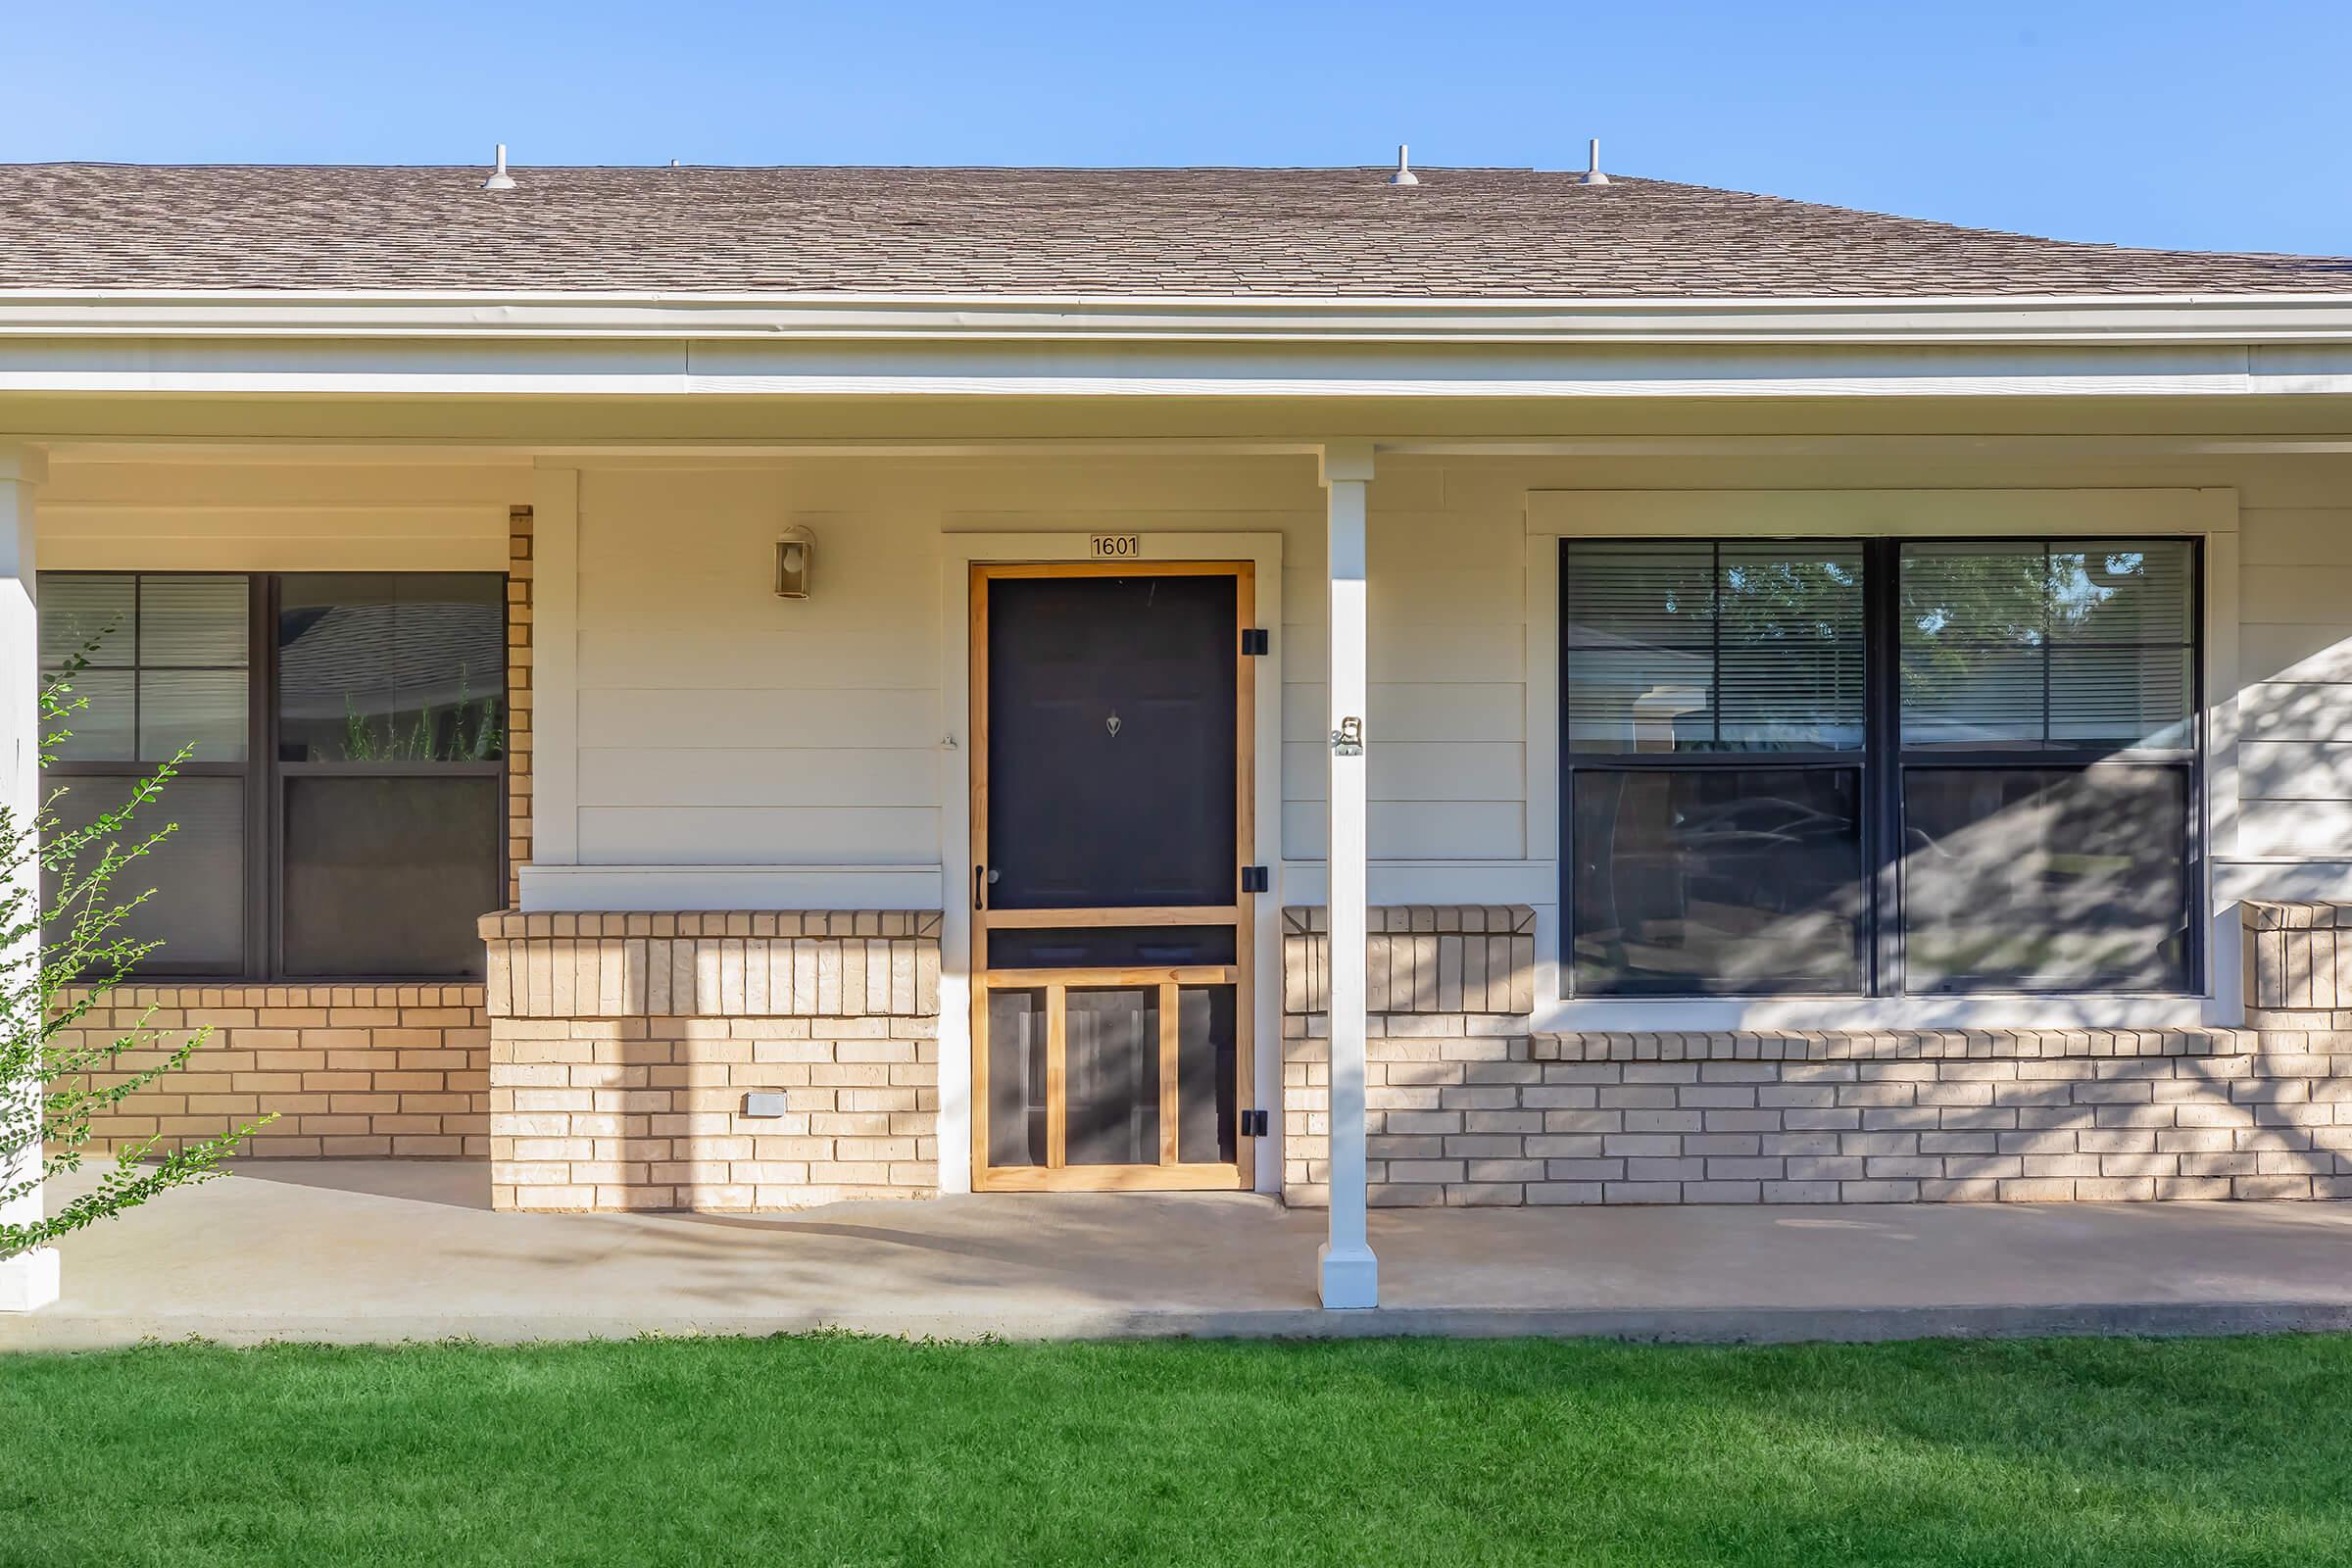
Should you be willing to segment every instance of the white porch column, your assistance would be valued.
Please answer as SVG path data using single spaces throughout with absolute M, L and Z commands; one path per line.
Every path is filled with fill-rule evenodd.
M 0 445 L 0 797 L 21 823 L 37 811 L 39 793 L 38 758 L 40 727 L 37 699 L 37 632 L 34 615 L 34 490 L 47 477 L 42 453 L 26 448 Z M 53 1248 L 0 1259 L 0 1311 L 27 1311 L 55 1302 L 60 1291 L 59 1260 Z M 37 1187 L 0 1212 L 0 1219 L 21 1224 L 40 1216 L 41 1197 Z M 0 1085 L 0 1094 L 39 1096 L 39 1083 Z M 23 1171 L 0 1169 L 0 1190 L 16 1185 Z M 39 1150 L 24 1156 L 37 1172 Z
M 1329 786 L 1329 1056 L 1330 1060 L 1329 1234 L 1319 1255 L 1320 1298 L 1325 1308 L 1368 1308 L 1378 1305 L 1377 1261 L 1367 1243 L 1366 1216 L 1365 1016 L 1367 895 L 1366 778 L 1363 733 L 1367 693 L 1366 490 L 1374 469 L 1369 444 L 1334 444 L 1321 453 L 1321 477 L 1328 494 L 1327 562 L 1331 753 Z

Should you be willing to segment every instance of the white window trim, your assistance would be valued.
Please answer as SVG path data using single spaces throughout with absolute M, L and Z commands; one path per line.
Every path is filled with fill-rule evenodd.
M 966 885 L 971 848 L 968 816 L 970 707 L 970 574 L 975 564 L 1091 561 L 1090 529 L 1026 533 L 948 533 L 941 535 L 941 699 L 945 733 L 941 766 L 941 866 L 945 868 L 939 995 L 939 1181 L 942 1194 L 968 1193 L 972 1176 L 970 1089 L 973 1080 L 970 991 L 971 908 Z M 1282 987 L 1280 912 L 1292 890 L 1292 870 L 1284 856 L 1281 816 L 1282 624 L 1282 535 L 1278 532 L 1155 532 L 1137 529 L 1130 518 L 1106 520 L 1096 532 L 1139 535 L 1135 564 L 1195 561 L 1253 562 L 1256 625 L 1270 629 L 1269 652 L 1249 661 L 1255 666 L 1255 852 L 1270 870 L 1269 890 L 1254 898 L 1253 1072 L 1257 1106 L 1278 1108 L 1282 1102 Z M 1258 1192 L 1279 1193 L 1283 1163 L 1281 1116 L 1273 1115 L 1255 1155 L 1254 1184 Z
M 1527 499 L 1527 790 L 1530 861 L 1545 867 L 1549 892 L 1538 908 L 1536 1008 L 1530 1026 L 1539 1032 L 2051 1027 L 2173 1027 L 2238 1024 L 2243 1016 L 2234 869 L 2238 796 L 2238 499 L 2232 487 L 2193 488 L 1829 490 L 1531 491 Z M 2204 542 L 2203 679 L 2208 729 L 2202 780 L 2207 815 L 2202 906 L 2209 926 L 2200 995 L 2176 998 L 2072 994 L 1907 998 L 1785 997 L 1573 1000 L 1566 997 L 1560 950 L 1566 912 L 1556 903 L 1564 849 L 1559 841 L 1558 554 L 1561 539 L 1581 537 L 1934 537 L 1953 534 L 2043 536 L 2164 534 L 2199 536 Z

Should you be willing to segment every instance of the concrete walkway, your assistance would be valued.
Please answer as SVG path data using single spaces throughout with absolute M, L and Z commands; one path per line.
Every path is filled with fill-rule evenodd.
M 228 1343 L 620 1337 L 645 1332 L 760 1334 L 832 1325 L 900 1335 L 1036 1337 L 1139 1335 L 1583 1334 L 1681 1340 L 1793 1340 L 2075 1332 L 2202 1333 L 2352 1328 L 2352 1204 L 2223 1203 L 1391 1211 L 1374 1214 L 1386 1305 L 1375 1313 L 1325 1314 L 1313 1306 L 1314 1254 L 1324 1216 L 1239 1195 L 1000 1197 L 853 1205 L 764 1216 L 493 1214 L 483 1166 L 452 1163 L 246 1161 L 219 1182 L 175 1194 L 65 1243 L 65 1299 L 39 1314 L 0 1319 L 0 1348 L 93 1347 L 197 1335 Z

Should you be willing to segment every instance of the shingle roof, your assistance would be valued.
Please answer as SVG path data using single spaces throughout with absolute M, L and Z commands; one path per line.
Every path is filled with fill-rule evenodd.
M 1390 187 L 1382 171 L 1354 169 L 1059 170 L 794 168 L 515 168 L 516 190 L 491 194 L 471 168 L 0 165 L 0 288 L 79 289 L 579 290 L 600 292 L 1043 294 L 1556 298 L 2352 293 L 2352 259 L 2155 251 L 2048 240 L 1631 176 L 1588 187 L 1574 173 L 1488 169 L 1428 169 L 1418 188 Z

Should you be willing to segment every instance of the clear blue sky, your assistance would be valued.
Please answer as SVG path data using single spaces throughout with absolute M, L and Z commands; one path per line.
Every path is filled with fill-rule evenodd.
M 473 163 L 504 139 L 518 163 L 1377 164 L 1406 139 L 1420 162 L 1579 168 L 1589 134 L 1618 171 L 2054 235 L 2147 245 L 2352 254 L 2352 10 L 2347 0 L 1949 4 L 1597 0 L 1575 4 L 1284 4 L 1279 0 L 1066 0 L 1063 4 L 874 0 L 860 5 L 503 0 L 231 0 L 37 5 L 22 0 L 6 24 L 0 84 L 0 160 Z

